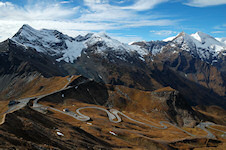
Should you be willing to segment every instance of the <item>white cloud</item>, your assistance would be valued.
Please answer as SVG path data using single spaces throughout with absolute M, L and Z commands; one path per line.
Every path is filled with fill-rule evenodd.
M 157 5 L 164 2 L 166 2 L 169 0 L 138 0 L 131 6 L 122 7 L 125 9 L 130 9 L 140 11 L 151 9 L 155 7 Z
M 68 4 L 73 2 L 73 0 L 69 0 L 71 1 L 62 1 L 59 3 L 64 4 Z
M 121 28 L 130 27 L 151 26 L 165 26 L 175 24 L 176 20 L 161 19 L 161 16 L 153 15 L 148 14 L 150 15 L 141 14 L 143 15 L 138 14 L 135 10 L 134 5 L 126 7 L 122 7 L 118 6 L 110 5 L 107 0 L 84 0 L 84 4 L 89 8 L 89 11 L 84 11 L 87 13 L 83 13 L 81 17 L 76 20 L 78 21 L 89 22 L 93 22 L 97 21 L 100 22 L 104 22 L 104 23 L 108 22 L 112 23 L 118 30 L 119 25 Z M 155 0 L 151 2 L 150 1 L 145 1 L 146 4 L 148 2 L 148 8 L 152 8 L 154 6 L 153 2 L 154 3 L 156 4 L 167 0 L 158 0 L 158 2 Z M 140 2 L 144 0 L 140 0 L 136 2 L 138 3 L 137 4 Z M 152 3 L 152 6 L 150 6 L 150 3 Z
M 222 25 L 215 26 L 214 29 L 219 30 L 226 30 L 226 24 L 222 24 Z
M 69 0 L 68 1 L 54 2 L 45 3 L 44 1 L 33 3 L 29 3 L 22 7 L 9 2 L 0 2 L 0 41 L 1 41 L 13 36 L 23 24 L 28 24 L 37 29 L 45 28 L 50 29 L 55 29 L 67 34 L 71 36 L 76 36 L 77 34 L 90 32 L 91 31 L 102 31 L 119 29 L 128 28 L 133 28 L 145 26 L 169 26 L 177 24 L 177 20 L 162 19 L 162 16 L 139 14 L 137 11 L 153 8 L 156 5 L 167 0 L 158 0 L 148 1 L 138 0 L 135 4 L 127 7 L 127 8 L 114 5 L 110 5 L 109 0 L 84 0 L 84 7 L 76 6 L 69 8 L 62 4 L 68 3 L 73 1 Z M 141 5 L 141 1 L 145 3 L 145 7 Z M 135 8 L 136 3 L 139 7 Z M 120 36 L 121 40 L 123 38 Z M 132 40 L 132 37 L 129 38 Z
M 110 33 L 106 33 L 109 35 L 113 38 L 118 40 L 119 41 L 123 42 L 124 43 L 130 43 L 136 41 L 141 41 L 145 40 L 141 37 L 134 35 L 126 35 L 118 34 Z
M 156 35 L 161 36 L 167 36 L 178 33 L 176 31 L 168 30 L 151 30 L 150 32 Z
M 8 38 L 11 38 L 19 29 L 23 24 L 28 24 L 34 28 L 37 29 L 44 29 L 42 28 L 49 29 L 55 29 L 60 31 L 73 37 L 77 36 L 79 34 L 83 34 L 87 33 L 91 31 L 101 31 L 104 29 L 112 29 L 113 25 L 98 23 L 79 23 L 68 21 L 64 21 L 44 20 L 28 20 L 30 21 L 22 20 L 8 20 L 6 21 L 0 20 L 0 33 L 2 37 L 1 36 L 0 41 L 2 41 Z
M 7 20 L 11 19 L 18 20 L 43 20 L 60 19 L 67 18 L 76 13 L 78 9 L 66 9 L 57 4 L 53 4 L 47 5 L 41 3 L 37 3 L 34 5 L 28 5 L 23 8 L 21 7 L 19 7 L 9 2 L 3 3 L 4 2 L 0 2 L 0 19 L 3 20 Z
M 186 3 L 183 3 L 186 5 L 196 7 L 204 7 L 213 6 L 226 4 L 226 0 L 190 0 Z
M 225 31 L 213 31 L 210 33 L 216 34 L 221 33 L 225 33 Z
M 117 1 L 117 0 L 113 2 L 120 4 L 127 2 L 129 0 L 125 0 Z

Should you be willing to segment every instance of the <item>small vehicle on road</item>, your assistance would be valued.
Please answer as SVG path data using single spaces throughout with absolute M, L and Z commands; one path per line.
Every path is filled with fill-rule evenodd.
M 14 100 L 11 100 L 8 105 L 9 107 L 17 104 L 21 102 L 19 102 Z
M 65 112 L 69 112 L 69 109 L 68 108 L 64 108 L 63 111 Z

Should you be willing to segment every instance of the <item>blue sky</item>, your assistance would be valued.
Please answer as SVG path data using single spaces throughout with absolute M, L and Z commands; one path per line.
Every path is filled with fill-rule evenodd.
M 216 37 L 226 37 L 226 0 L 38 0 L 0 0 L 0 41 L 4 40 L 14 35 L 23 24 L 28 24 L 37 29 L 47 28 L 48 29 L 56 29 L 71 36 L 75 36 L 79 34 L 85 34 L 89 32 L 105 32 L 109 35 L 121 41 L 126 42 L 145 40 L 147 41 L 154 40 L 161 40 L 171 36 L 174 36 L 180 32 L 184 31 L 189 34 L 201 31 Z

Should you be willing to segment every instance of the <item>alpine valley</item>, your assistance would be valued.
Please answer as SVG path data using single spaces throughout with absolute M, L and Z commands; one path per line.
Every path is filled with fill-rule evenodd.
M 0 149 L 121 149 L 226 149 L 226 39 L 215 38 L 200 31 L 190 35 L 182 32 L 176 36 L 168 38 L 162 41 L 139 41 L 126 44 L 114 39 L 103 33 L 90 33 L 84 36 L 70 37 L 58 31 L 45 29 L 37 30 L 27 25 L 23 25 L 13 37 L 0 43 Z

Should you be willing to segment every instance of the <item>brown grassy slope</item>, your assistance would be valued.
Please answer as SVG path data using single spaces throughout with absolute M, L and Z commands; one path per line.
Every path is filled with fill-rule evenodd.
M 140 112 L 144 110 L 145 111 L 150 111 L 155 109 L 156 108 L 160 108 L 161 106 L 159 101 L 152 95 L 150 91 L 144 91 L 126 87 L 124 86 L 115 86 L 115 88 L 113 92 L 111 94 L 116 97 L 112 100 L 114 105 L 115 104 L 117 105 L 115 106 L 120 108 L 120 107 L 124 110 L 131 111 L 135 112 L 140 111 Z M 122 106 L 119 105 L 121 104 Z
M 109 97 L 111 102 L 114 106 L 126 111 L 131 112 L 135 112 L 146 116 L 149 117 L 161 120 L 165 120 L 174 122 L 176 121 L 181 127 L 185 122 L 184 117 L 179 115 L 180 111 L 183 111 L 183 114 L 187 114 L 190 111 L 194 112 L 187 103 L 182 101 L 185 101 L 179 97 L 181 96 L 177 95 L 178 99 L 176 103 L 181 106 L 177 106 L 174 104 L 175 106 L 171 106 L 171 103 L 175 103 L 174 101 L 168 100 L 169 97 L 174 94 L 175 90 L 169 87 L 166 87 L 152 92 L 150 91 L 144 91 L 126 87 L 122 86 L 115 86 L 114 90 L 110 91 L 109 90 L 110 95 Z M 191 123 L 191 127 L 194 122 L 194 120 L 190 120 L 192 124 Z M 175 109 L 172 107 L 177 107 L 177 110 L 173 110 Z M 193 116 L 196 121 L 195 116 Z
M 9 101 L 0 101 L 0 125 L 2 122 L 2 120 L 4 116 L 3 115 L 3 114 L 6 110 L 7 112 L 8 106 Z
M 226 125 L 226 110 L 223 109 L 218 106 L 197 106 L 192 108 L 194 109 L 202 114 L 203 114 L 208 117 L 212 119 L 214 122 L 219 124 Z
M 0 148 L 7 149 L 12 149 L 13 146 L 19 149 L 45 149 L 48 147 L 51 149 L 88 149 L 94 147 L 97 149 L 109 149 L 114 146 L 102 140 L 97 138 L 91 134 L 76 126 L 73 126 L 68 123 L 58 119 L 52 118 L 47 115 L 42 114 L 32 109 L 27 106 L 19 110 L 9 114 L 6 116 L 6 120 L 4 124 L 0 125 Z M 60 132 L 66 135 L 64 136 L 58 136 L 56 132 Z
M 61 89 L 66 85 L 68 84 L 68 80 L 70 77 L 71 76 L 61 77 L 56 77 L 46 78 L 42 76 L 38 76 L 38 77 L 29 82 L 25 85 L 21 86 L 23 87 L 18 87 L 17 92 L 17 96 L 9 99 L 18 99 L 30 97 L 38 96 L 47 94 Z M 75 79 L 79 77 L 80 76 L 73 76 L 71 80 L 71 82 Z M 3 94 L 7 94 L 6 92 Z M 9 90 L 8 93 L 10 92 Z
M 188 148 L 202 148 L 206 146 L 205 144 L 206 138 L 200 138 L 205 136 L 206 132 L 198 128 L 183 128 L 186 130 L 198 136 L 198 138 L 191 137 L 185 133 L 174 127 L 169 125 L 167 129 L 163 130 L 152 128 L 132 121 L 122 116 L 121 117 L 123 121 L 120 123 L 111 123 L 108 118 L 106 113 L 102 111 L 94 109 L 86 109 L 81 111 L 81 113 L 90 117 L 93 120 L 86 122 L 82 122 L 71 117 L 58 112 L 52 111 L 52 113 L 49 113 L 49 116 L 62 120 L 69 123 L 74 126 L 77 126 L 84 130 L 101 139 L 113 145 L 120 146 L 125 145 L 123 146 L 131 147 L 134 149 L 155 149 L 159 148 L 162 149 L 178 148 Z M 91 106 L 96 106 L 90 104 L 82 103 L 75 100 L 67 99 L 69 100 L 65 100 L 63 104 L 58 104 L 46 102 L 41 102 L 42 104 L 47 106 L 51 106 L 60 110 L 67 108 L 70 110 L 75 112 L 76 109 L 80 107 Z M 149 120 L 158 124 L 159 119 L 144 115 L 145 114 L 131 112 L 127 111 L 123 111 L 123 113 L 136 120 L 150 124 L 152 124 L 145 120 Z M 216 141 L 210 141 L 208 146 L 218 146 L 222 142 Z M 118 136 L 114 136 L 109 133 L 109 131 L 114 131 Z M 67 135 L 68 131 L 65 129 L 61 128 L 61 131 Z M 101 106 L 98 106 L 106 109 L 108 108 Z M 213 134 L 218 135 L 218 132 Z M 223 142 L 221 138 L 219 140 Z

